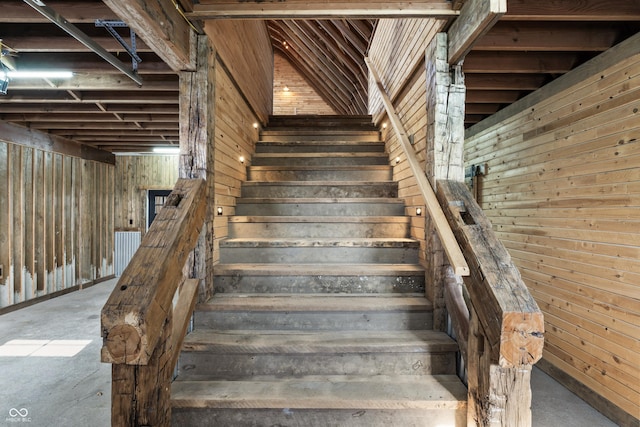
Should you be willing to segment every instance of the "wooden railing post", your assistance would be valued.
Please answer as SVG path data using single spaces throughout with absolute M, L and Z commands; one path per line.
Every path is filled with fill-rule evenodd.
M 440 180 L 437 195 L 457 240 L 461 245 L 470 267 L 470 275 L 463 279 L 470 299 L 469 313 L 470 317 L 466 356 L 468 385 L 468 424 L 475 426 L 511 426 L 526 427 L 531 425 L 531 401 L 530 376 L 532 367 L 542 356 L 544 325 L 543 315 L 522 280 L 505 247 L 497 238 L 489 222 L 463 182 Z
M 199 280 L 184 280 L 183 267 L 190 252 L 195 246 L 204 222 L 206 203 L 204 179 L 180 179 L 147 233 L 102 310 L 101 321 L 103 341 L 102 362 L 112 363 L 112 426 L 169 426 L 171 421 L 170 394 L 170 381 L 189 317 L 194 303 Z M 174 316 L 173 298 L 179 285 L 183 283 L 176 307 Z

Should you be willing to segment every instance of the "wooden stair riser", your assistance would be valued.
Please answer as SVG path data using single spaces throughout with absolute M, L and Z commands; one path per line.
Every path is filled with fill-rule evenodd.
M 337 426 L 364 427 L 400 426 L 405 427 L 444 426 L 466 426 L 466 406 L 458 409 L 433 409 L 429 410 L 393 409 L 372 409 L 368 408 L 343 410 L 337 409 L 291 409 L 286 407 L 271 409 L 212 409 L 190 409 L 174 408 L 172 413 L 173 425 L 180 426 L 192 426 L 196 425 L 211 426 L 279 426 L 283 427 L 294 426 L 317 427 Z
M 221 354 L 204 352 L 184 351 L 179 368 L 181 373 L 189 378 L 200 376 L 205 376 L 222 380 L 248 380 L 257 375 L 291 376 L 296 377 L 308 375 L 412 375 L 455 374 L 455 359 L 451 353 L 383 353 L 335 354 L 303 354 L 287 353 L 283 351 L 277 354 Z
M 301 142 L 297 143 L 267 142 L 258 142 L 256 145 L 256 153 L 334 153 L 345 152 L 350 153 L 359 152 L 382 153 L 386 152 L 384 143 L 376 142 L 352 142 L 348 141 L 328 142 L 321 142 Z
M 242 187 L 241 191 L 242 197 L 279 198 L 293 198 L 297 197 L 310 198 L 314 197 L 323 198 L 350 198 L 363 197 L 370 198 L 375 197 L 390 198 L 396 198 L 398 194 L 397 184 L 392 182 L 336 183 L 317 183 L 319 184 L 298 182 L 288 183 L 261 183 L 247 182 Z
M 229 222 L 229 235 L 233 238 L 246 238 L 250 237 L 261 238 L 283 238 L 287 237 L 300 238 L 340 238 L 369 237 L 374 236 L 382 238 L 400 238 L 409 237 L 409 223 L 354 223 L 338 224 L 329 222 L 315 223 L 286 222 L 278 223 L 243 223 Z
M 213 328 L 219 330 L 232 330 L 236 329 L 251 330 L 302 330 L 306 331 L 353 330 L 417 330 L 432 329 L 432 311 L 426 311 L 338 311 L 295 312 L 279 311 L 269 311 L 253 312 L 245 310 L 241 311 L 197 311 L 194 316 L 194 328 Z
M 424 274 L 409 276 L 400 276 L 396 275 L 384 276 L 329 276 L 325 275 L 305 276 L 263 276 L 241 275 L 216 275 L 214 281 L 216 293 L 354 293 L 424 293 Z
M 304 170 L 286 169 L 286 166 L 276 167 L 264 167 L 256 166 L 248 168 L 248 179 L 252 181 L 264 181 L 268 182 L 287 181 L 390 181 L 392 177 L 392 169 L 388 166 L 384 166 L 375 168 L 371 167 L 347 167 L 343 170 L 328 169 L 324 170 L 311 167 Z M 273 169 L 278 167 L 278 171 Z
M 379 132 L 375 131 L 322 131 L 306 131 L 275 130 L 271 131 L 263 131 L 261 135 L 260 141 L 265 142 L 289 142 L 312 141 L 339 141 L 362 142 L 370 142 L 379 140 L 380 136 Z
M 362 155 L 358 156 L 343 156 L 323 154 L 319 154 L 315 156 L 287 156 L 283 155 L 279 156 L 273 155 L 265 155 L 256 154 L 252 159 L 252 166 L 285 166 L 328 167 L 334 166 L 338 167 L 357 166 L 362 166 L 389 165 L 389 160 L 385 154 L 378 154 L 372 153 L 367 156 Z
M 301 201 L 261 203 L 259 201 L 265 199 L 259 199 L 255 202 L 251 201 L 255 199 L 240 199 L 236 206 L 236 215 L 249 216 L 261 215 L 268 216 L 307 216 L 319 214 L 329 216 L 395 216 L 404 215 L 404 204 L 400 201 L 393 203 L 355 202 L 351 201 L 347 202 L 342 202 L 338 199 L 332 199 L 335 201 L 319 202 Z
M 318 129 L 333 128 L 357 130 L 376 130 L 377 128 L 373 125 L 371 116 L 365 115 L 284 115 L 280 116 L 270 116 L 267 130 L 274 129 L 284 129 L 289 130 L 298 128 L 307 130 L 311 128 L 320 128 Z
M 409 264 L 418 262 L 418 254 L 416 247 L 375 248 L 363 247 L 273 247 L 224 247 L 220 252 L 220 262 L 225 263 L 309 263 L 319 260 L 330 263 L 388 263 Z

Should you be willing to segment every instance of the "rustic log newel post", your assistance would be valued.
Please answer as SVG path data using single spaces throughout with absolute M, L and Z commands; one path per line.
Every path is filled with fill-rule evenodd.
M 112 426 L 137 426 L 141 425 L 168 426 L 171 418 L 170 399 L 170 381 L 194 303 L 199 280 L 184 280 L 183 268 L 189 254 L 195 246 L 203 225 L 206 207 L 205 188 L 204 180 L 179 179 L 167 201 L 144 237 L 139 248 L 122 275 L 102 310 L 101 323 L 103 342 L 101 357 L 103 362 L 112 364 Z M 174 309 L 173 299 L 180 284 L 179 297 Z

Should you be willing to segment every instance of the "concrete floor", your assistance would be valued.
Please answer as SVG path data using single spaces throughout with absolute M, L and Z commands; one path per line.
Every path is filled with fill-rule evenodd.
M 96 427 L 109 426 L 110 400 L 110 365 L 100 363 L 100 350 L 101 346 L 99 313 L 115 283 L 113 279 L 95 286 L 0 316 L 0 425 L 59 426 L 87 426 Z M 534 368 L 532 379 L 533 397 L 533 425 L 537 427 L 604 427 L 616 425 L 541 371 Z

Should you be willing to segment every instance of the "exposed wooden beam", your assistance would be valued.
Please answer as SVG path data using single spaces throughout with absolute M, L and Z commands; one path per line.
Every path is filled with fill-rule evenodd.
M 451 65 L 459 63 L 472 48 L 479 38 L 495 25 L 498 20 L 507 11 L 507 0 L 467 0 L 460 11 L 460 16 L 455 20 L 448 31 L 448 61 Z
M 115 157 L 110 153 L 80 144 L 74 141 L 52 135 L 49 135 L 38 131 L 2 121 L 0 121 L 0 139 L 9 142 L 38 149 L 43 151 L 60 153 L 89 160 L 93 160 L 105 163 L 115 164 Z
M 468 90 L 502 90 L 506 88 L 513 90 L 535 90 L 542 86 L 547 81 L 547 77 L 542 74 L 509 74 L 505 75 L 487 74 L 472 74 L 466 74 L 465 83 Z
M 499 74 L 522 73 L 544 73 L 557 74 L 564 73 L 572 69 L 579 62 L 579 55 L 566 52 L 510 52 L 488 51 L 472 51 L 465 58 L 463 67 L 464 73 L 495 73 Z
M 92 91 L 82 92 L 79 100 L 73 98 L 68 94 L 62 91 L 27 91 L 10 91 L 8 95 L 0 97 L 0 104 L 5 103 L 17 103 L 21 102 L 30 103 L 36 102 L 59 103 L 77 103 L 81 102 L 90 103 L 125 103 L 138 104 L 142 103 L 153 104 L 177 104 L 178 100 L 178 91 L 132 92 L 126 91 L 122 93 L 117 93 L 114 91 Z
M 91 49 L 71 37 L 53 35 L 49 36 L 45 35 L 27 35 L 23 36 L 13 35 L 3 37 L 3 42 L 22 53 L 27 53 L 32 52 L 37 53 L 50 52 L 48 53 L 65 52 L 91 52 Z M 93 36 L 92 40 L 109 52 L 116 53 L 125 51 L 120 43 L 112 37 L 108 36 Z M 137 52 L 152 52 L 152 49 L 142 41 L 138 41 L 137 48 Z
M 12 114 L 0 113 L 0 120 L 12 122 L 36 122 L 53 121 L 62 123 L 67 122 L 116 122 L 120 121 L 125 122 L 154 122 L 175 123 L 179 122 L 178 111 L 173 114 L 84 114 L 57 112 L 52 113 L 30 114 Z
M 409 2 L 402 0 L 342 1 L 338 0 L 330 1 L 285 0 L 269 2 L 247 1 L 239 1 L 202 0 L 193 6 L 193 11 L 187 14 L 188 18 L 201 19 L 300 19 L 306 18 L 331 19 L 338 17 L 350 18 L 417 17 L 450 18 L 455 16 L 459 13 L 452 9 L 450 2 L 443 0 L 425 0 L 418 2 Z
M 502 20 L 533 20 L 556 21 L 640 21 L 640 2 L 633 0 L 582 0 L 578 1 L 572 0 L 509 0 L 509 9 Z
M 47 1 L 46 3 L 72 23 L 94 23 L 96 19 L 114 19 L 115 15 L 104 3 L 92 1 Z M 49 21 L 44 17 L 31 8 L 26 6 L 23 1 L 9 0 L 2 1 L 2 12 L 0 15 L 0 23 L 17 23 L 21 24 L 32 23 L 48 23 Z
M 616 43 L 620 32 L 618 26 L 612 23 L 592 23 L 588 24 L 577 22 L 566 22 L 561 25 L 551 26 L 547 24 L 535 22 L 522 22 L 500 21 L 474 45 L 473 50 L 521 51 L 605 51 Z
M 178 79 L 176 75 L 155 75 L 149 76 L 143 81 L 143 86 L 139 86 L 134 82 L 122 75 L 118 74 L 108 74 L 104 75 L 88 74 L 75 74 L 72 78 L 61 80 L 52 80 L 53 86 L 49 85 L 44 79 L 30 79 L 26 80 L 18 79 L 12 81 L 10 86 L 12 90 L 128 90 L 162 91 L 171 90 L 178 90 Z
M 192 54 L 194 33 L 187 22 L 176 9 L 171 0 L 103 0 L 106 5 L 122 20 L 128 24 L 144 40 L 174 71 L 195 70 L 195 62 Z
M 44 69 L 51 70 L 63 69 L 66 70 L 70 69 L 75 72 L 80 73 L 88 73 L 117 74 L 119 71 L 92 53 L 84 52 L 73 53 L 69 52 L 44 53 L 36 52 L 21 52 L 19 59 L 20 67 L 25 69 L 34 70 Z M 173 72 L 158 56 L 152 53 L 145 53 L 139 52 L 142 62 L 138 64 L 138 74 L 144 75 L 149 74 L 169 74 Z M 126 61 L 128 58 L 125 53 L 121 58 Z
M 492 91 L 486 90 L 473 90 L 467 89 L 466 96 L 466 103 L 489 103 L 508 104 L 514 102 L 522 97 L 526 92 L 515 90 L 496 90 Z

